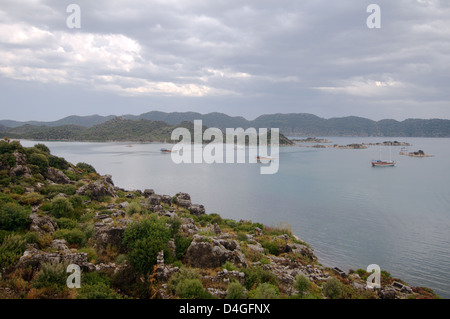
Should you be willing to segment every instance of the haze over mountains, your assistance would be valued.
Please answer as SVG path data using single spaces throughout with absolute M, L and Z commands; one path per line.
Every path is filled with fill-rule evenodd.
M 197 120 L 202 120 L 205 127 L 216 127 L 224 131 L 227 128 L 247 128 L 251 127 L 260 128 L 279 128 L 281 133 L 287 136 L 353 136 L 416 137 L 450 137 L 450 120 L 440 119 L 410 119 L 399 121 L 389 119 L 378 121 L 353 116 L 327 119 L 306 113 L 276 114 L 263 115 L 253 120 L 248 120 L 242 117 L 234 117 L 221 113 L 214 113 L 202 114 L 194 112 L 175 112 L 169 113 L 157 111 L 153 111 L 139 115 L 124 115 L 119 118 L 135 121 L 142 129 L 142 122 L 136 120 L 147 120 L 157 122 L 164 122 L 173 127 L 185 121 L 190 122 Z M 52 134 L 56 136 L 61 132 L 75 132 L 80 127 L 91 128 L 117 118 L 113 115 L 105 116 L 96 115 L 86 116 L 77 116 L 73 115 L 56 121 L 46 122 L 31 121 L 27 122 L 22 122 L 7 120 L 0 120 L 0 132 L 5 133 L 10 131 L 13 135 L 43 131 L 43 127 L 48 127 L 44 130 L 49 131 L 53 128 L 59 128 Z M 148 125 L 150 124 L 144 121 Z

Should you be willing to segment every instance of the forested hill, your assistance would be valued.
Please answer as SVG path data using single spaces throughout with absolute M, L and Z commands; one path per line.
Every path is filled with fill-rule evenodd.
M 192 138 L 194 131 L 194 126 L 193 122 L 185 121 L 174 126 L 162 121 L 152 121 L 145 119 L 133 120 L 122 117 L 117 117 L 105 122 L 91 127 L 87 127 L 75 125 L 63 125 L 54 127 L 50 126 L 36 126 L 27 124 L 22 126 L 11 129 L 6 128 L 0 131 L 5 137 L 19 139 L 29 139 L 43 141 L 91 141 L 100 142 L 115 141 L 138 142 L 170 142 L 172 133 L 176 128 L 180 127 L 187 128 L 191 133 Z M 291 141 L 280 133 L 280 145 L 293 145 Z M 207 127 L 203 125 L 203 132 Z M 223 135 L 224 142 L 227 137 Z M 270 131 L 268 136 L 270 139 Z
M 247 128 L 251 127 L 260 128 L 279 128 L 281 133 L 287 136 L 370 136 L 393 137 L 450 137 L 450 120 L 442 119 L 407 119 L 403 121 L 388 119 L 377 121 L 355 116 L 325 119 L 311 114 L 301 113 L 263 115 L 253 120 L 248 120 L 242 117 L 235 117 L 220 113 L 201 114 L 194 112 L 176 112 L 168 113 L 157 111 L 153 111 L 139 115 L 124 115 L 120 118 L 134 121 L 137 131 L 150 124 L 139 120 L 146 120 L 154 122 L 163 122 L 170 126 L 177 126 L 183 122 L 192 122 L 196 120 L 202 120 L 204 125 L 208 127 L 216 127 L 224 131 L 227 128 Z M 57 132 L 64 127 L 64 134 L 74 130 L 80 130 L 79 134 L 92 134 L 90 130 L 84 129 L 93 127 L 102 128 L 101 124 L 111 121 L 115 116 L 107 116 L 94 115 L 90 116 L 71 116 L 54 122 L 20 122 L 4 120 L 0 122 L 0 132 L 14 133 L 34 130 L 47 133 L 52 132 L 52 127 L 58 127 Z M 160 134 L 153 129 L 159 130 L 163 128 L 164 124 L 159 124 L 146 134 Z M 35 128 L 46 126 L 41 130 Z

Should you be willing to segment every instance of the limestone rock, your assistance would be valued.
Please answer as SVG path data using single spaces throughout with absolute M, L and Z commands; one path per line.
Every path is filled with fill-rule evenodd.
M 95 181 L 97 182 L 92 182 L 88 184 L 81 187 L 77 192 L 78 195 L 89 195 L 91 198 L 96 199 L 100 199 L 101 197 L 108 196 L 116 197 L 115 191 L 113 186 L 111 184 Z
M 30 230 L 36 232 L 40 235 L 47 233 L 52 234 L 56 231 L 57 227 L 56 223 L 51 217 L 47 216 L 38 216 L 40 215 L 34 213 L 29 216 L 29 217 L 31 221 Z
M 196 215 L 194 216 L 199 216 L 205 214 L 205 209 L 203 205 L 194 204 L 190 204 L 189 209 L 191 214 Z
M 61 171 L 57 169 L 50 167 L 47 171 L 46 178 L 51 181 L 58 184 L 68 184 L 70 183 L 70 179 Z
M 206 237 L 195 235 L 193 240 L 186 253 L 186 260 L 192 267 L 203 268 L 214 268 L 219 267 L 228 261 L 240 266 L 247 266 L 245 257 L 242 253 L 238 244 L 234 241 L 211 239 Z
M 113 227 L 109 227 L 102 223 L 98 223 L 94 234 L 94 246 L 97 251 L 99 256 L 106 254 L 108 246 L 118 247 L 119 251 L 123 251 L 125 249 L 122 245 L 123 235 L 125 231 L 126 227 L 125 226 Z

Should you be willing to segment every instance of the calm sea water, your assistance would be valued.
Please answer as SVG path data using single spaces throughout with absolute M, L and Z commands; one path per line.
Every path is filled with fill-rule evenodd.
M 379 158 L 380 149 L 384 158 L 389 159 L 389 147 L 370 147 L 364 150 L 318 149 L 299 147 L 280 147 L 279 172 L 274 175 L 261 175 L 259 164 L 174 164 L 169 154 L 162 154 L 159 149 L 170 145 L 154 144 L 46 142 L 53 154 L 64 157 L 72 163 L 85 162 L 92 164 L 100 174 L 111 174 L 116 185 L 128 189 L 154 188 L 157 193 L 172 195 L 178 192 L 190 193 L 193 202 L 205 205 L 208 213 L 218 213 L 225 218 L 250 220 L 276 226 L 280 223 L 289 223 L 294 233 L 312 246 L 321 263 L 328 266 L 337 266 L 346 270 L 366 267 L 371 264 L 377 264 L 383 269 L 415 286 L 428 286 L 444 298 L 450 298 L 450 139 L 398 138 L 396 140 L 411 143 L 410 151 L 422 150 L 436 156 L 431 158 L 413 158 L 398 155 L 400 147 L 392 147 L 392 158 L 398 162 L 396 167 L 372 168 L 369 161 Z M 367 142 L 382 142 L 388 138 L 359 138 L 329 137 L 335 144 L 343 144 Z M 22 141 L 24 146 L 31 146 L 38 142 Z

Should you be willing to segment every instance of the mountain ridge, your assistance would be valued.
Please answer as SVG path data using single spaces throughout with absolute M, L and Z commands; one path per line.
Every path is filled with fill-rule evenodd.
M 328 119 L 307 113 L 286 113 L 264 114 L 252 120 L 248 120 L 241 116 L 231 116 L 218 112 L 203 114 L 196 112 L 173 112 L 151 111 L 138 115 L 126 114 L 119 117 L 135 121 L 144 119 L 155 122 L 164 122 L 172 126 L 185 122 L 192 122 L 196 120 L 202 120 L 204 125 L 208 127 L 216 127 L 222 130 L 240 127 L 245 129 L 250 127 L 261 128 L 279 128 L 281 133 L 287 136 L 351 136 L 408 137 L 450 137 L 450 120 L 444 119 L 419 119 L 411 118 L 400 121 L 392 119 L 384 119 L 377 121 L 362 117 L 355 116 L 333 117 Z M 117 116 L 112 115 L 104 116 L 98 115 L 82 116 L 72 115 L 56 121 L 45 122 L 41 121 L 33 121 L 23 122 L 8 120 L 0 120 L 0 132 L 4 133 L 14 129 L 28 125 L 35 127 L 56 127 L 66 125 L 75 125 L 89 128 L 107 122 Z

